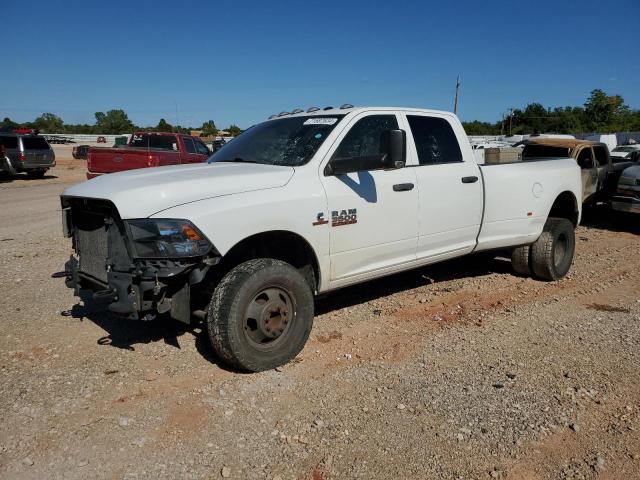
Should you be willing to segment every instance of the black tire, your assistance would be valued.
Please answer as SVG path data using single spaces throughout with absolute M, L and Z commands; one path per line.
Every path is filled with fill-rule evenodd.
M 46 169 L 38 169 L 36 170 L 31 170 L 27 172 L 27 176 L 32 179 L 40 179 L 44 177 L 47 171 Z
M 562 218 L 554 218 L 552 217 L 547 219 L 542 234 L 538 239 L 531 247 L 531 266 L 534 276 L 538 279 L 546 281 L 551 281 L 563 278 L 569 270 L 571 266 L 575 250 L 575 237 L 573 224 L 569 220 Z
M 530 251 L 531 249 L 529 245 L 517 247 L 512 250 L 511 260 L 513 269 L 517 275 L 527 277 L 531 276 L 532 273 L 530 263 Z
M 314 314 L 313 294 L 309 285 L 301 273 L 288 263 L 273 259 L 263 258 L 247 261 L 237 266 L 225 275 L 214 291 L 207 313 L 207 325 L 210 341 L 217 355 L 226 363 L 239 370 L 255 372 L 271 369 L 289 362 L 302 350 L 311 332 Z

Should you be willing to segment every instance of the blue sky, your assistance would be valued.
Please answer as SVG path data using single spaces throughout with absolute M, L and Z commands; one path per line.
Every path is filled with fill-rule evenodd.
M 244 128 L 282 110 L 342 104 L 411 106 L 451 110 L 456 76 L 461 75 L 460 118 L 495 121 L 510 107 L 522 107 L 530 100 L 549 106 L 582 105 L 593 87 L 623 96 L 629 106 L 640 109 L 640 2 L 636 0 L 602 2 L 584 1 L 448 1 L 293 1 L 189 2 L 147 1 L 123 2 L 3 0 L 0 9 L 0 39 L 4 47 L 0 72 L 0 118 L 8 116 L 17 121 L 28 121 L 45 111 L 59 114 L 66 123 L 94 123 L 94 112 L 122 107 L 137 125 L 155 125 L 161 116 L 174 123 L 185 125 L 197 126 L 212 118 L 220 128 L 235 123 Z

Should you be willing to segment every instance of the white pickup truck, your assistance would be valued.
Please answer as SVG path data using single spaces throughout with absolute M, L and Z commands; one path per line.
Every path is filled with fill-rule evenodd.
M 579 166 L 570 158 L 543 158 L 490 166 L 478 166 L 460 121 L 451 113 L 419 109 L 369 107 L 328 109 L 281 115 L 254 126 L 216 152 L 207 163 L 134 170 L 97 178 L 68 188 L 61 196 L 65 236 L 72 237 L 75 252 L 59 274 L 72 289 L 92 289 L 94 298 L 108 302 L 110 311 L 131 319 L 150 319 L 164 312 L 185 323 L 204 318 L 214 351 L 227 363 L 241 370 L 260 371 L 286 363 L 300 353 L 312 329 L 315 295 L 368 280 L 479 251 L 510 248 L 515 272 L 548 281 L 562 278 L 571 266 L 575 247 L 574 230 L 581 218 L 581 178 Z

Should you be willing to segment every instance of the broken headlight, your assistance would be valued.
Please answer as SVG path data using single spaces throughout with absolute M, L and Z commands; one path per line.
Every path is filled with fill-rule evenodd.
M 190 222 L 186 220 L 166 219 L 138 219 L 126 221 L 128 226 L 136 256 L 142 258 L 161 258 L 202 256 L 209 252 L 211 244 L 207 238 Z

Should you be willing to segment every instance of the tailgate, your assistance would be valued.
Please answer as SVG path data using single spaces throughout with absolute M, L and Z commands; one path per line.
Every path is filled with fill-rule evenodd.
M 149 154 L 146 150 L 124 149 L 91 148 L 89 152 L 87 167 L 89 172 L 100 173 L 110 173 L 133 169 L 144 168 L 149 166 Z
M 176 164 L 180 164 L 180 153 L 176 151 L 170 151 L 157 149 L 117 148 L 91 148 L 88 155 L 88 171 L 92 173 L 110 173 L 134 169 Z

